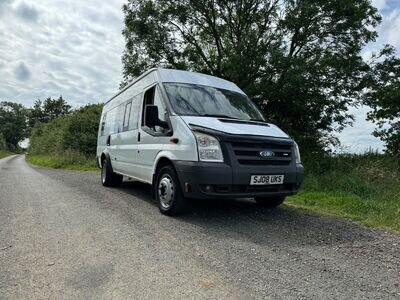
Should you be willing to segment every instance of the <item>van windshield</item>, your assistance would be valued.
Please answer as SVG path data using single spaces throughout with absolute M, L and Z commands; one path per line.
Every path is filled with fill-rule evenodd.
M 246 120 L 264 120 L 262 115 L 246 95 L 231 91 L 208 86 L 191 84 L 173 83 L 164 83 L 165 87 L 172 106 L 175 112 L 180 115 L 201 116 L 211 116 L 232 118 Z

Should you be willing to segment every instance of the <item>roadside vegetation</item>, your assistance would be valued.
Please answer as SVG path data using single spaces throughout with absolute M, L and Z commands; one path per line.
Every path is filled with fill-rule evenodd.
M 46 122 L 38 122 L 31 131 L 29 153 L 26 159 L 31 163 L 46 167 L 77 170 L 98 170 L 95 163 L 95 155 L 97 143 L 97 132 L 102 108 L 102 104 L 95 104 L 86 106 L 74 111 L 69 111 L 61 116 L 51 119 Z
M 99 170 L 95 163 L 95 158 L 86 156 L 78 152 L 70 151 L 66 151 L 62 153 L 55 153 L 47 155 L 43 154 L 31 154 L 27 156 L 26 160 L 30 163 L 40 166 L 45 167 L 59 169 L 75 170 L 84 171 L 97 171 Z
M 362 155 L 354 155 L 323 156 L 318 159 L 305 158 L 304 162 L 306 169 L 306 178 L 300 193 L 288 199 L 288 203 L 295 206 L 318 212 L 335 215 L 353 220 L 368 226 L 379 227 L 400 232 L 400 157 L 392 156 L 385 154 L 367 153 Z
M 16 154 L 9 151 L 4 150 L 0 150 L 0 159 L 4 158 L 11 155 Z

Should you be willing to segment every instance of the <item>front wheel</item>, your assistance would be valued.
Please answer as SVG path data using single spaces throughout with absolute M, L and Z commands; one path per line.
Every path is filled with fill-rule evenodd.
M 172 166 L 165 166 L 158 172 L 156 184 L 155 189 L 155 196 L 158 203 L 159 209 L 161 213 L 171 216 L 181 214 L 184 210 L 186 205 L 185 200 L 182 194 L 179 183 L 178 178 L 175 171 Z
M 269 208 L 275 208 L 282 204 L 284 202 L 285 198 L 285 196 L 280 196 L 276 197 L 255 197 L 255 200 L 258 205 Z

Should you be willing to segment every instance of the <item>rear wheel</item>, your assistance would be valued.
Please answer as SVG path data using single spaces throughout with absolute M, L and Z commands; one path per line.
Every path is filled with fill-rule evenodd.
M 183 196 L 175 170 L 172 166 L 165 166 L 158 172 L 155 189 L 155 196 L 159 206 L 160 212 L 166 215 L 171 216 L 181 214 L 184 210 L 186 206 L 185 204 L 185 200 Z
M 258 205 L 269 208 L 273 208 L 277 207 L 283 203 L 285 199 L 285 196 L 277 196 L 275 197 L 255 197 L 255 201 L 256 201 Z
M 101 181 L 103 186 L 110 187 L 117 186 L 121 184 L 123 179 L 123 176 L 115 173 L 113 172 L 110 164 L 108 160 L 106 160 L 108 159 L 104 160 L 102 164 L 101 177 Z

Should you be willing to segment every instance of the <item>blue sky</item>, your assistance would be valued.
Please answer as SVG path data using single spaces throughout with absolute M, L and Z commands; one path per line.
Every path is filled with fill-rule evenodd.
M 61 95 L 75 106 L 104 101 L 117 91 L 121 78 L 121 55 L 124 45 L 121 33 L 123 26 L 123 15 L 121 9 L 124 0 L 110 0 L 106 1 L 90 0 L 79 1 L 67 0 L 0 0 L 0 100 L 17 101 L 29 106 L 38 98 L 55 97 Z M 367 58 L 386 43 L 394 45 L 400 53 L 400 0 L 372 0 L 373 5 L 377 7 L 383 16 L 383 23 L 377 28 L 380 36 L 376 43 L 366 46 L 362 55 Z M 369 108 L 362 107 L 350 110 L 356 117 L 355 125 L 344 130 L 339 136 L 345 150 L 359 152 L 368 148 L 381 149 L 382 145 L 379 140 L 370 135 L 375 125 L 365 121 L 365 115 Z

